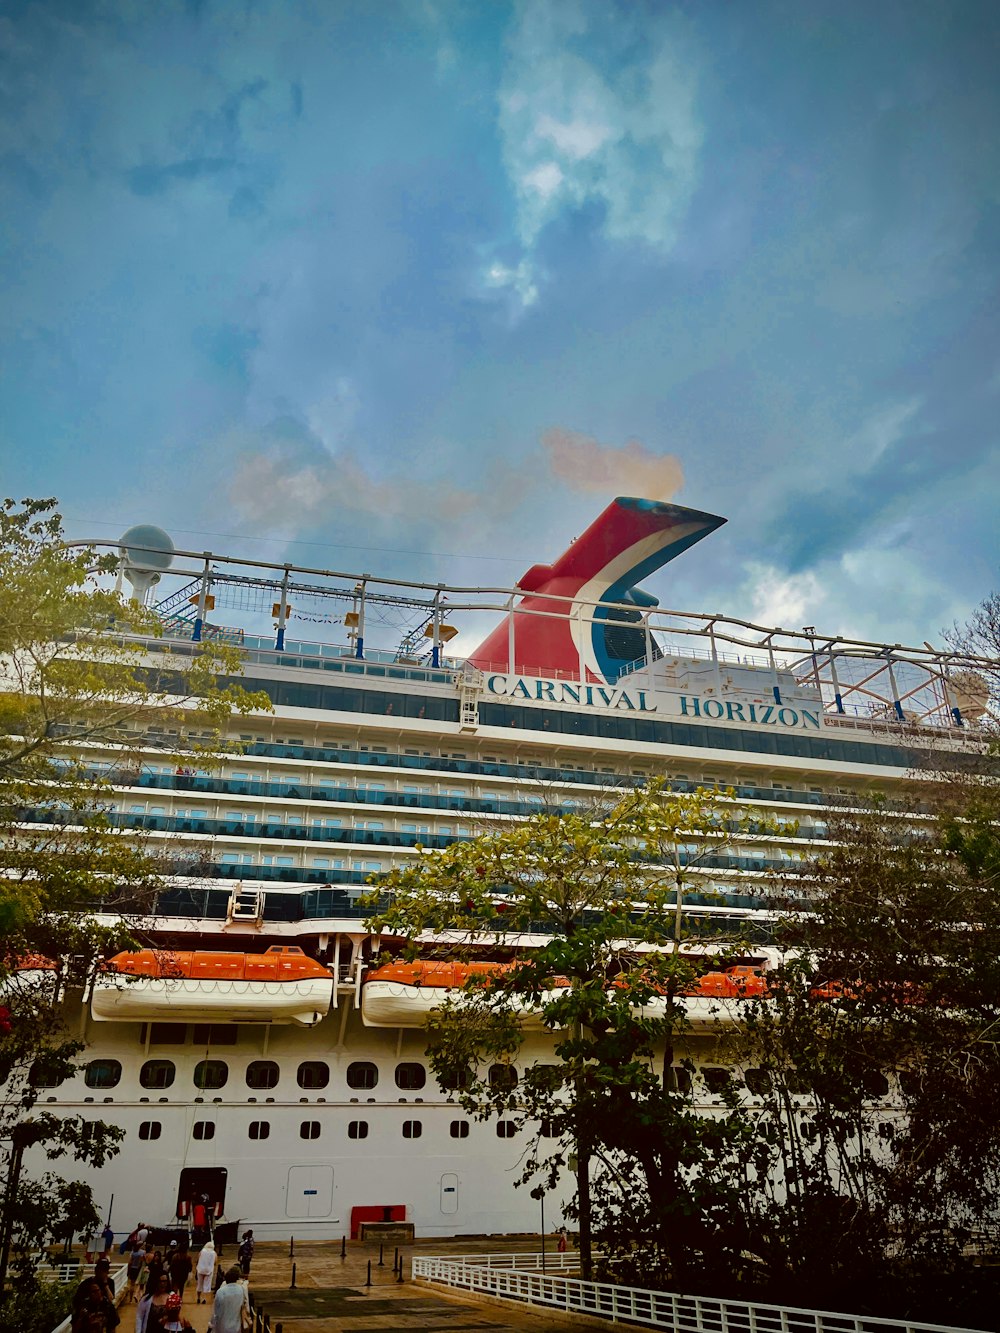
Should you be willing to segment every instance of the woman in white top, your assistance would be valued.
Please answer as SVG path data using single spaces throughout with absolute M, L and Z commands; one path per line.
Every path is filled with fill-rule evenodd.
M 196 1266 L 196 1303 L 201 1304 L 204 1296 L 206 1304 L 211 1294 L 217 1261 L 217 1257 L 213 1242 L 210 1238 L 200 1251 Z

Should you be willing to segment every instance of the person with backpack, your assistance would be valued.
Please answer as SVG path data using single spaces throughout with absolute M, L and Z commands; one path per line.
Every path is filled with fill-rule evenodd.
M 244 1277 L 249 1277 L 251 1264 L 254 1256 L 255 1246 L 252 1230 L 247 1230 L 243 1234 L 237 1257 Z

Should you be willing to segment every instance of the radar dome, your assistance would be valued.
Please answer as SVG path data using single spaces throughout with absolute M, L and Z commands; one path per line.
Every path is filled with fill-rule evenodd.
M 163 529 L 151 524 L 140 524 L 129 528 L 122 536 L 119 541 L 127 565 L 134 569 L 154 570 L 161 571 L 166 570 L 172 564 L 174 548 L 171 538 Z
M 151 589 L 173 562 L 174 545 L 170 537 L 163 529 L 151 524 L 140 524 L 129 528 L 121 537 L 119 543 L 122 554 L 122 570 L 134 589 L 134 598 L 141 603 L 145 602 Z

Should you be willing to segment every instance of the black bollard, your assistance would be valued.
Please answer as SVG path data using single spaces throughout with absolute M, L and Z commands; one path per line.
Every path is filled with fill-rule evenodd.
M 397 1246 L 394 1253 L 393 1270 L 395 1273 L 398 1269 L 399 1261 L 399 1250 Z
M 400 1256 L 398 1269 L 397 1284 L 403 1282 L 403 1260 L 402 1256 Z
M 369 1259 L 367 1263 L 367 1280 L 365 1285 L 368 1287 L 372 1287 L 372 1261 Z
M 293 1235 L 290 1239 L 290 1244 L 289 1257 L 294 1259 L 294 1239 Z
M 383 1243 L 380 1242 L 379 1255 L 378 1262 L 378 1266 L 384 1266 L 383 1247 Z
M 291 1284 L 291 1289 L 295 1289 L 296 1285 L 296 1270 L 297 1266 L 295 1262 L 292 1263 Z
M 275 1324 L 275 1333 L 283 1333 L 283 1325 L 280 1321 Z
M 346 1236 L 342 1236 L 341 1254 L 340 1256 L 342 1260 L 346 1258 Z

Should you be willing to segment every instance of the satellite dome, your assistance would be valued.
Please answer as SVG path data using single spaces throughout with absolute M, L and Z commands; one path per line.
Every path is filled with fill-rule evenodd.
M 172 540 L 164 530 L 152 524 L 140 524 L 129 528 L 118 541 L 122 554 L 122 571 L 133 587 L 135 600 L 145 603 L 151 589 L 171 565 L 174 557 L 174 548 Z
M 164 571 L 172 564 L 174 548 L 171 538 L 163 529 L 151 524 L 140 524 L 129 528 L 119 540 L 126 565 L 134 569 Z

